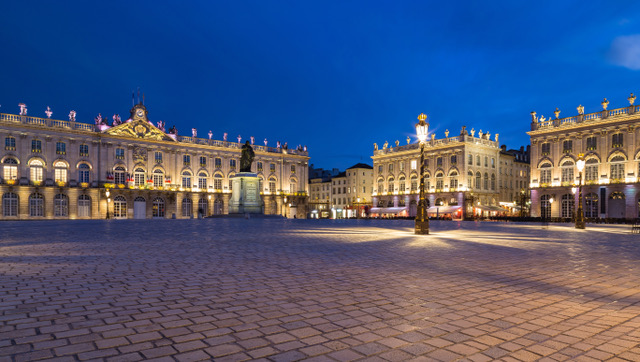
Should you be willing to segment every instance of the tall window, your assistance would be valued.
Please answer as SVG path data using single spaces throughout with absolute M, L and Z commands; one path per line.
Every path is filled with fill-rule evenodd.
M 489 189 L 489 178 L 488 173 L 485 173 L 484 176 L 484 189 L 487 190 Z
M 411 160 L 410 163 L 411 170 L 416 170 L 417 168 L 417 160 Z
M 163 163 L 163 153 L 159 151 L 156 151 L 154 157 L 155 155 L 155 161 L 158 165 L 159 164 Z
M 68 215 L 68 198 L 66 195 L 62 194 L 57 194 L 54 198 L 54 216 L 59 217 L 67 217 Z
M 496 177 L 494 173 L 492 173 L 491 176 L 491 190 L 495 191 L 496 189 Z
M 475 188 L 477 189 L 481 189 L 482 184 L 481 183 L 481 173 L 479 172 L 476 173 L 476 177 Z
M 144 169 L 140 168 L 136 168 L 134 171 L 134 184 L 139 187 L 145 185 L 146 180 L 145 173 Z
M 399 179 L 399 192 L 401 193 L 405 193 L 406 191 L 406 186 L 405 177 L 403 176 L 402 175 Z M 355 193 L 355 189 L 354 187 L 354 191 Z
M 588 151 L 592 151 L 597 149 L 597 137 L 595 136 L 591 136 L 586 139 L 586 148 Z
M 378 185 L 377 193 L 380 194 L 384 192 L 384 184 L 383 179 L 379 179 L 377 183 Z
M 35 217 L 44 216 L 44 199 L 42 194 L 38 193 L 34 193 L 30 195 L 29 200 L 29 206 L 30 216 Z
M 12 192 L 8 192 L 3 194 L 2 201 L 3 212 L 3 216 L 7 217 L 8 216 L 18 216 L 18 195 Z
M 82 157 L 88 157 L 89 155 L 89 146 L 86 144 L 80 144 L 79 147 L 79 156 Z
M 198 187 L 202 190 L 206 190 L 207 188 L 207 174 L 203 172 L 200 172 L 198 176 L 199 176 L 198 181 Z
M 124 148 L 116 148 L 115 151 L 115 158 L 118 159 L 124 159 Z
M 188 171 L 184 171 L 182 174 L 182 187 L 185 188 L 190 188 L 191 186 L 191 173 Z
M 474 175 L 472 171 L 468 171 L 467 178 L 467 186 L 470 190 L 473 186 L 473 181 Z
M 624 181 L 625 177 L 624 173 L 625 167 L 625 159 L 621 156 L 616 156 L 611 159 L 610 164 L 610 182 L 619 182 Z
M 295 174 L 296 172 L 296 167 L 295 165 L 291 165 L 290 168 L 291 174 Z
M 62 161 L 58 161 L 54 163 L 54 174 L 55 182 L 60 183 L 66 183 L 67 181 L 67 165 Z
M 208 202 L 207 198 L 203 197 L 199 199 L 198 204 L 198 210 L 199 214 L 203 216 L 207 216 L 208 214 Z
M 551 204 L 550 202 L 551 196 L 547 194 L 541 196 L 541 217 L 544 219 L 549 219 L 551 216 Z
M 450 158 L 450 164 L 453 166 L 457 164 L 457 155 L 451 155 Z
M 270 173 L 275 173 L 276 169 L 276 167 L 275 163 L 271 163 L 270 166 Z
M 572 218 L 574 214 L 574 196 L 571 194 L 565 194 L 562 196 L 561 203 L 561 217 L 566 218 Z
M 258 172 L 262 172 L 263 170 L 263 162 L 257 162 L 257 170 Z
M 441 157 L 437 157 L 436 160 L 436 167 L 442 167 L 443 163 L 443 158 Z
M 219 169 L 220 168 L 222 167 L 222 159 L 220 158 L 215 158 L 214 161 L 214 167 Z
M 417 191 L 417 177 L 416 175 L 412 175 L 410 179 L 410 183 L 411 183 L 410 189 L 412 193 Z
M 276 192 L 276 179 L 272 177 L 270 178 L 269 179 L 269 192 L 273 194 L 274 193 Z
M 200 167 L 206 167 L 207 165 L 207 157 L 205 156 L 201 156 L 200 155 L 199 160 Z
M 38 160 L 33 160 L 30 165 L 30 171 L 31 181 L 34 182 L 42 182 L 43 180 L 43 165 L 42 161 Z
M 584 209 L 585 217 L 588 218 L 598 218 L 598 195 L 595 193 L 590 193 L 585 196 L 585 204 Z
M 393 172 L 394 168 L 394 166 L 391 162 L 388 166 L 388 172 L 391 172 L 389 173 Z
M 18 163 L 16 159 L 12 158 L 7 158 L 4 160 L 3 169 L 3 177 L 5 181 L 8 180 L 17 180 L 17 173 L 18 169 L 17 165 Z
M 436 180 L 436 190 L 438 191 L 443 189 L 443 173 L 441 172 L 439 172 L 435 174 Z
M 216 174 L 215 176 L 214 174 L 214 189 L 217 190 L 222 190 L 222 177 L 220 174 Z
M 5 150 L 15 150 L 16 148 L 16 140 L 14 137 L 10 136 L 5 138 Z
M 56 154 L 61 155 L 65 155 L 66 153 L 66 143 L 62 142 L 56 142 Z
M 551 184 L 551 172 L 552 166 L 550 163 L 546 163 L 542 165 L 541 164 L 540 175 L 540 184 L 543 185 L 547 185 Z
M 395 191 L 394 188 L 394 181 L 395 181 L 393 177 L 391 177 L 388 179 L 388 183 L 387 190 L 390 194 L 391 193 Z
M 585 181 L 586 182 L 592 183 L 597 182 L 598 178 L 598 160 L 594 158 L 593 158 L 586 160 L 585 171 L 584 173 Z
M 615 148 L 623 147 L 624 144 L 623 133 L 617 133 L 612 135 L 612 147 Z
M 78 198 L 78 217 L 90 217 L 91 215 L 91 200 L 90 196 L 86 195 L 80 195 Z
M 572 161 L 566 160 L 568 161 L 563 162 L 561 166 L 561 181 L 564 186 L 573 184 L 574 180 L 574 162 Z
M 165 216 L 165 204 L 164 199 L 158 197 L 153 200 L 152 207 L 152 217 L 157 218 L 164 218 Z
M 121 196 L 116 196 L 115 198 L 114 196 L 113 214 L 114 218 L 126 218 L 127 216 L 127 203 L 125 197 Z
M 231 170 L 235 170 L 236 168 L 236 160 L 234 159 L 230 159 L 230 161 L 229 165 Z
M 157 169 L 153 171 L 153 183 L 154 187 L 160 187 L 164 185 L 164 174 L 162 170 L 161 169 Z
M 289 189 L 291 194 L 293 194 L 297 192 L 297 184 L 295 180 L 293 179 L 290 180 L 290 185 Z
M 114 180 L 115 184 L 125 184 L 126 182 L 125 168 L 121 166 L 119 166 L 114 169 Z
M 399 164 L 399 171 L 402 171 L 400 172 L 404 171 L 405 166 L 405 162 L 404 161 L 400 161 Z
M 491 158 L 491 168 L 495 168 L 496 167 L 495 162 L 495 158 Z
M 191 162 L 191 160 L 190 155 L 183 155 L 183 166 L 188 167 L 190 166 Z
M 542 143 L 541 146 L 541 154 L 542 156 L 546 156 L 550 155 L 550 143 Z
M 458 172 L 454 170 L 455 171 L 451 171 L 449 175 L 449 186 L 451 190 L 454 190 L 458 188 Z
M 192 208 L 193 210 L 192 204 L 192 200 L 189 198 L 184 198 L 182 201 L 182 216 L 184 217 L 188 217 L 192 216 Z
M 78 182 L 83 183 L 89 183 L 90 181 L 90 167 L 87 163 L 82 163 L 78 165 Z
M 563 153 L 568 154 L 572 152 L 572 147 L 573 143 L 572 140 L 564 140 L 563 143 Z
M 473 165 L 473 155 L 469 154 L 468 157 L 468 165 Z
M 484 167 L 488 167 L 488 158 L 489 157 L 485 156 L 484 161 Z
M 32 140 L 32 152 L 37 153 L 41 153 L 42 151 L 42 141 L 37 139 L 33 139 L 35 140 Z

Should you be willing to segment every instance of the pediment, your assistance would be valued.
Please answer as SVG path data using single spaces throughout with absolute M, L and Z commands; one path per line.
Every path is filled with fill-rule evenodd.
M 132 121 L 107 129 L 103 133 L 110 135 L 119 136 L 142 139 L 161 141 L 171 141 L 175 142 L 175 140 L 162 131 L 145 120 L 132 120 Z

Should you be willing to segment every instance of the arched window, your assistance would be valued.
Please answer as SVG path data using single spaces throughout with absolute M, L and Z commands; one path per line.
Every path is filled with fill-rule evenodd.
M 138 187 L 144 186 L 146 182 L 145 171 L 144 169 L 140 168 L 136 168 L 134 171 L 134 185 Z
M 259 185 L 258 187 L 259 193 L 264 193 L 264 178 L 261 176 L 259 176 Z
M 294 179 L 290 179 L 290 185 L 289 189 L 291 194 L 295 194 L 297 191 L 297 181 Z
M 476 166 L 481 166 L 481 159 L 480 155 L 477 155 L 476 158 Z
M 467 186 L 470 190 L 473 186 L 473 182 L 474 174 L 472 171 L 468 171 L 467 178 Z
M 489 177 L 488 173 L 485 172 L 484 177 L 484 185 L 483 185 L 485 190 L 488 190 L 489 188 Z
M 598 179 L 598 167 L 599 161 L 595 158 L 591 158 L 585 161 L 585 183 L 590 183 L 588 184 L 596 183 Z
M 449 173 L 449 186 L 452 191 L 457 189 L 458 187 L 458 172 L 454 170 Z
M 574 214 L 574 205 L 575 201 L 574 199 L 574 195 L 570 194 L 564 194 L 561 199 L 561 217 L 566 218 L 572 218 Z
M 3 194 L 2 201 L 3 212 L 3 216 L 7 217 L 14 216 L 18 216 L 18 206 L 19 204 L 18 195 L 12 192 L 8 192 Z
M 62 194 L 57 194 L 54 198 L 54 216 L 59 217 L 68 217 L 68 198 L 66 195 Z
M 572 185 L 574 181 L 574 169 L 575 165 L 573 161 L 571 160 L 567 160 L 562 163 L 561 168 L 561 179 L 562 185 L 566 186 L 568 185 Z
M 206 197 L 201 197 L 198 202 L 198 213 L 203 217 L 209 216 L 208 215 L 208 201 Z
M 491 190 L 494 191 L 496 190 L 496 177 L 494 173 L 492 173 L 491 176 Z
M 378 185 L 377 192 L 379 195 L 383 193 L 384 191 L 384 182 L 382 178 L 379 178 L 377 183 Z
M 614 183 L 625 182 L 625 175 L 624 175 L 626 159 L 621 156 L 614 156 L 610 161 L 610 182 Z
M 206 190 L 207 188 L 207 174 L 204 172 L 200 172 L 198 175 L 198 187 L 202 190 Z
M 547 194 L 543 195 L 542 195 L 540 199 L 541 203 L 541 217 L 544 219 L 549 219 L 551 216 L 551 201 L 550 203 L 551 196 Z
M 54 166 L 54 181 L 57 183 L 66 183 L 67 181 L 67 165 L 65 162 L 61 161 L 56 161 L 53 166 Z
M 387 185 L 388 183 L 387 189 L 389 193 L 393 193 L 395 191 L 394 186 L 394 181 L 395 181 L 393 177 L 390 177 L 388 180 Z
M 78 182 L 83 183 L 89 183 L 90 181 L 90 167 L 87 163 L 82 163 L 78 165 Z
M 126 182 L 126 177 L 125 172 L 126 174 L 126 169 L 122 166 L 116 166 L 114 170 L 114 180 L 115 184 L 125 184 Z
M 5 181 L 10 180 L 17 180 L 18 176 L 18 161 L 13 158 L 9 157 L 4 160 L 3 164 L 3 177 Z
M 590 193 L 585 196 L 584 213 L 586 218 L 598 218 L 598 195 L 595 193 Z
M 161 169 L 157 169 L 153 171 L 153 186 L 156 187 L 160 187 L 164 186 L 164 174 L 162 170 Z
M 269 192 L 273 194 L 276 192 L 276 178 L 274 177 L 270 177 L 269 180 Z
M 475 188 L 477 189 L 481 189 L 481 174 L 480 172 L 476 172 L 476 177 Z
M 435 201 L 434 206 L 444 206 L 444 202 L 442 198 L 437 198 Z
M 182 216 L 185 217 L 191 217 L 192 215 L 192 200 L 189 198 L 184 198 L 182 201 Z
M 435 174 L 436 182 L 436 192 L 438 192 L 442 190 L 444 185 L 443 184 L 443 174 L 442 172 L 438 172 Z
M 222 190 L 222 175 L 220 174 L 215 174 L 214 177 L 214 189 L 220 191 L 218 190 Z
M 87 218 L 91 216 L 91 200 L 90 196 L 86 195 L 83 194 L 78 197 L 78 217 L 83 218 Z
M 34 182 L 42 182 L 43 180 L 43 165 L 44 165 L 42 161 L 35 159 L 37 160 L 32 160 L 30 164 L 30 171 L 31 181 Z
M 410 189 L 412 193 L 416 192 L 418 187 L 417 175 L 411 175 L 410 179 L 410 183 L 411 183 Z
M 165 203 L 164 199 L 158 197 L 153 200 L 152 207 L 152 217 L 157 218 L 164 218 L 165 216 Z
M 404 176 L 400 176 L 399 179 L 399 192 L 401 193 L 405 193 L 406 191 L 406 181 Z
M 30 216 L 35 217 L 40 217 L 44 216 L 44 199 L 42 194 L 38 193 L 34 193 L 30 195 L 29 200 L 29 208 Z
M 543 185 L 547 186 L 547 185 L 551 184 L 551 172 L 552 166 L 550 163 L 546 163 L 540 166 L 540 184 Z
M 486 155 L 484 158 L 484 167 L 488 167 L 488 158 Z
M 191 186 L 191 173 L 188 171 L 183 171 L 182 174 L 182 187 L 185 188 L 190 188 Z
M 124 196 L 117 196 L 115 197 L 114 198 L 114 203 L 113 214 L 114 218 L 127 218 L 127 202 Z

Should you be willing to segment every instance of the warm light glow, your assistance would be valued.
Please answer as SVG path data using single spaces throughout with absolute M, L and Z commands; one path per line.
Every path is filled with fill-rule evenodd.
M 577 191 L 577 187 L 572 187 L 572 189 L 571 189 L 573 194 L 575 194 Z
M 577 167 L 579 172 L 582 172 L 584 169 L 585 165 L 585 161 L 582 154 L 581 155 L 580 153 L 579 158 L 576 163 Z
M 105 193 L 106 197 L 108 198 L 110 195 L 110 193 L 108 189 Z
M 551 204 L 555 201 L 554 200 L 553 198 L 550 198 L 549 201 Z
M 427 117 L 424 113 L 421 113 L 418 118 L 420 122 L 416 125 L 416 133 L 420 143 L 424 143 L 426 141 L 428 132 L 428 125 L 425 121 Z

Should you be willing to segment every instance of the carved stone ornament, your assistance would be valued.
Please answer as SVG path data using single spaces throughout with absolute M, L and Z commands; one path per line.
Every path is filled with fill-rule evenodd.
M 636 97 L 632 92 L 628 98 L 627 98 L 631 106 L 633 106 L 636 99 Z
M 602 102 L 601 103 L 601 104 L 603 108 L 603 110 L 607 110 L 608 104 L 609 106 L 609 102 L 605 97 Z
M 448 138 L 449 132 L 447 128 L 444 133 L 445 133 L 445 138 Z
M 543 114 L 541 117 L 540 115 L 540 122 L 545 122 L 546 120 L 546 119 Z
M 147 149 L 143 147 L 135 146 L 133 149 L 132 156 L 134 163 L 143 163 L 147 161 L 148 153 L 147 154 Z
M 555 118 L 555 119 L 559 119 L 559 114 L 562 112 L 559 110 L 560 109 L 556 107 L 555 112 L 554 110 Z
M 579 115 L 583 115 L 584 113 L 584 106 L 580 105 L 577 108 L 578 113 Z
M 134 138 L 141 138 L 162 141 L 175 141 L 173 138 L 169 137 L 163 132 L 146 121 L 139 120 L 134 122 L 124 123 L 115 127 L 110 128 L 104 131 L 106 134 Z
M 533 112 L 530 112 L 532 117 L 532 122 L 537 122 L 538 120 L 538 118 L 536 116 L 537 113 L 535 111 L 531 111 Z

